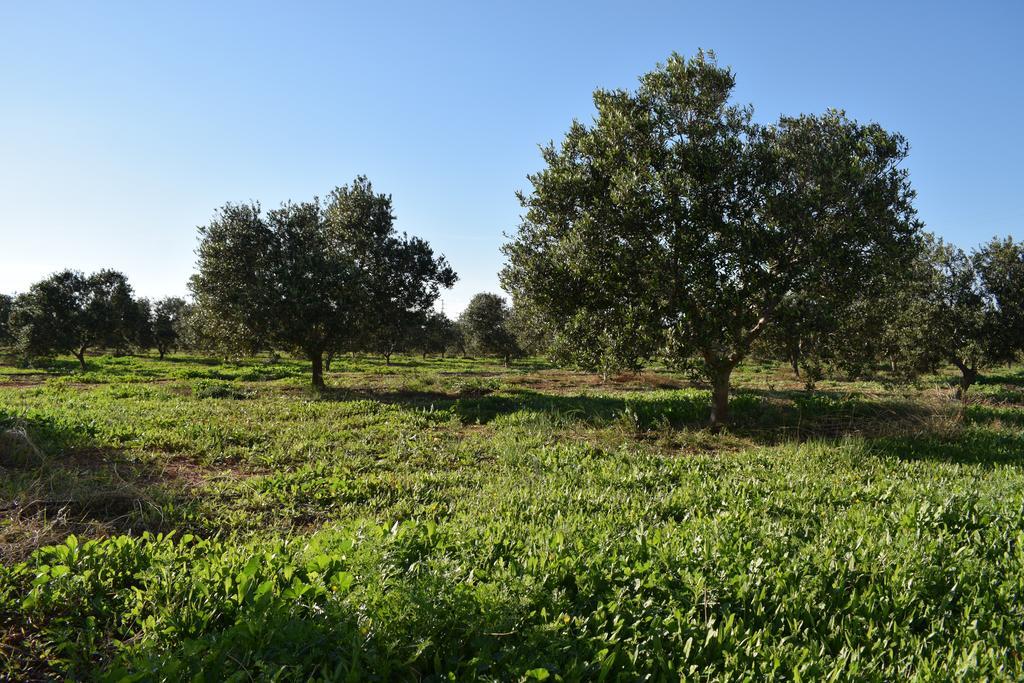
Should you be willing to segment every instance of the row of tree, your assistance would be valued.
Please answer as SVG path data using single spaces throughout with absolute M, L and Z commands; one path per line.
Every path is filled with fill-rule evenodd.
M 85 353 L 93 349 L 123 353 L 155 349 L 161 358 L 175 349 L 234 356 L 241 345 L 231 337 L 218 337 L 223 324 L 211 324 L 214 315 L 179 297 L 169 297 L 152 302 L 145 298 L 133 298 L 123 273 L 106 270 L 87 276 L 75 271 L 63 271 L 33 285 L 28 292 L 20 296 L 0 295 L 0 346 L 10 346 L 27 362 L 62 354 L 74 355 L 85 369 Z M 405 326 L 402 336 L 391 339 L 385 347 L 372 345 L 373 336 L 355 340 L 348 350 L 353 352 L 378 353 L 388 360 L 395 351 L 426 355 L 471 354 L 498 356 L 507 361 L 523 356 L 527 347 L 513 327 L 512 312 L 503 297 L 490 293 L 482 293 L 475 296 L 457 321 L 433 309 L 422 316 L 420 324 Z M 117 279 L 127 295 L 109 296 L 96 283 Z M 324 362 L 327 369 L 335 353 L 327 353 Z M 284 350 L 268 346 L 263 351 Z
M 161 358 L 177 349 L 233 356 L 242 348 L 245 352 L 286 350 L 282 347 L 264 346 L 226 334 L 224 321 L 214 312 L 173 296 L 154 301 L 135 297 L 126 277 L 117 271 L 105 270 L 89 275 L 67 269 L 32 285 L 28 292 L 18 296 L 0 295 L 0 346 L 11 346 L 26 363 L 58 354 L 74 355 L 85 370 L 85 356 L 89 350 L 110 350 L 117 354 L 155 349 Z M 350 337 L 347 351 L 379 353 L 389 362 L 394 351 L 444 355 L 448 353 L 494 355 L 507 361 L 525 354 L 525 345 L 513 328 L 513 314 L 503 297 L 490 293 L 476 294 L 457 321 L 433 309 L 411 319 L 395 333 Z M 325 353 L 324 364 L 327 371 L 338 349 Z
M 496 294 L 478 294 L 456 322 L 433 310 L 440 291 L 457 281 L 453 269 L 424 240 L 395 232 L 391 196 L 377 194 L 364 176 L 320 198 L 264 211 L 259 204 L 226 204 L 200 232 L 198 271 L 189 282 L 194 302 L 135 300 L 123 276 L 114 272 L 56 274 L 4 306 L 10 307 L 8 332 L 27 353 L 68 352 L 83 360 L 86 348 L 156 345 L 162 352 L 178 343 L 235 354 L 271 349 L 301 354 L 311 361 L 313 386 L 323 387 L 323 372 L 337 353 L 370 349 L 389 357 L 400 349 L 435 353 L 465 348 L 509 358 L 543 351 L 559 362 L 598 371 L 637 370 L 654 359 L 699 374 L 712 386 L 711 424 L 716 429 L 727 421 L 732 370 L 751 354 L 785 359 L 811 383 L 828 369 L 865 377 L 883 365 L 894 379 L 910 379 L 945 362 L 960 368 L 962 398 L 985 366 L 1010 360 L 1024 348 L 1024 247 L 1010 239 L 997 239 L 968 254 L 927 234 L 916 215 L 908 173 L 902 165 L 910 149 L 905 139 L 874 124 L 859 124 L 840 111 L 780 118 L 775 124 L 755 124 L 752 108 L 731 102 L 735 76 L 706 52 L 689 59 L 675 55 L 641 80 L 638 90 L 596 91 L 593 123 L 574 122 L 562 142 L 544 147 L 545 169 L 529 177 L 533 190 L 519 195 L 525 213 L 517 233 L 503 249 L 508 261 L 500 276 L 513 306 Z
M 395 233 L 390 197 L 375 193 L 367 180 L 361 176 L 351 184 L 335 189 L 326 202 L 287 203 L 267 213 L 257 204 L 223 206 L 210 224 L 200 228 L 199 269 L 190 282 L 194 303 L 171 297 L 154 302 L 136 297 L 124 274 L 108 269 L 89 275 L 70 270 L 51 275 L 17 297 L 0 296 L 0 344 L 12 344 L 26 360 L 65 353 L 74 355 L 85 369 L 85 353 L 91 349 L 157 349 L 161 356 L 175 348 L 215 351 L 227 357 L 267 350 L 301 353 L 311 360 L 314 386 L 323 387 L 323 371 L 338 352 L 369 351 L 381 353 L 388 363 L 395 351 L 483 353 L 498 355 L 507 360 L 524 352 L 510 328 L 511 312 L 503 298 L 486 292 L 475 296 L 457 322 L 432 309 L 440 290 L 453 285 L 457 276 L 442 256 L 437 258 L 424 240 Z
M 84 370 L 86 352 L 91 349 L 104 348 L 122 352 L 137 348 L 156 348 L 162 356 L 174 347 L 182 334 L 183 318 L 189 307 L 183 299 L 171 297 L 152 302 L 144 298 L 136 298 L 124 274 L 111 270 L 103 270 L 87 276 L 79 272 L 67 270 L 55 274 L 33 285 L 27 292 L 18 296 L 0 295 L 0 344 L 13 344 L 25 359 L 30 359 L 64 353 L 76 356 Z

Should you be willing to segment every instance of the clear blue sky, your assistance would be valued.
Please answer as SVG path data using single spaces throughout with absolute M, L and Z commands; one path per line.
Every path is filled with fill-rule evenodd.
M 737 99 L 754 104 L 758 120 L 837 107 L 905 134 L 913 145 L 908 165 L 919 195 L 918 210 L 930 229 L 966 247 L 998 233 L 1024 236 L 1021 112 L 1024 108 L 1023 3 L 1015 2 L 517 2 L 306 3 L 5 2 L 0 8 L 0 291 L 23 291 L 32 282 L 59 268 L 120 268 L 144 296 L 183 294 L 194 265 L 196 230 L 226 200 L 261 200 L 265 206 L 321 194 L 361 173 L 394 198 L 399 229 L 425 237 L 453 263 L 462 281 L 444 297 L 448 312 L 458 312 L 476 291 L 496 289 L 503 232 L 514 231 L 520 211 L 513 194 L 540 165 L 537 145 L 561 136 L 573 118 L 590 118 L 594 87 L 628 87 L 673 51 L 689 55 L 699 47 L 711 48 L 738 73 Z

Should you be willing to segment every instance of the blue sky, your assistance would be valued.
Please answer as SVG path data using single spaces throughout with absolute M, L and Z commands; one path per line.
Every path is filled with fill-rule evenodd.
M 444 297 L 447 312 L 458 313 L 475 291 L 496 290 L 503 233 L 514 231 L 520 210 L 513 194 L 540 165 L 538 145 L 561 135 L 574 117 L 590 119 L 594 87 L 628 87 L 673 51 L 689 55 L 699 47 L 711 49 L 738 74 L 737 100 L 754 104 L 758 120 L 837 107 L 905 134 L 913 147 L 907 165 L 919 194 L 917 206 L 929 229 L 966 247 L 999 233 L 1024 237 L 1021 113 L 1024 109 L 1024 53 L 1019 46 L 1024 4 L 1016 2 L 633 2 L 209 3 L 7 2 L 0 5 L 0 291 L 19 291 L 58 268 L 118 268 L 144 296 L 183 294 L 195 262 L 196 230 L 224 201 L 259 200 L 266 205 L 323 194 L 361 173 L 394 198 L 399 229 L 425 237 L 453 263 L 462 281 Z

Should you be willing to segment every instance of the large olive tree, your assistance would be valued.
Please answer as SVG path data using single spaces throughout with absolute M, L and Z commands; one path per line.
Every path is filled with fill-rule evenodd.
M 911 257 L 918 228 L 906 171 L 899 166 L 909 150 L 905 140 L 875 124 L 862 125 L 833 110 L 819 116 L 783 117 L 777 124 L 763 127 L 752 122 L 752 108 L 731 103 L 735 77 L 707 52 L 688 60 L 676 55 L 641 79 L 638 90 L 595 91 L 596 116 L 591 124 L 574 121 L 561 144 L 542 149 L 546 168 L 529 177 L 533 190 L 520 196 L 525 213 L 517 234 L 504 250 L 508 260 L 501 281 L 514 299 L 544 313 L 561 335 L 576 336 L 581 355 L 592 358 L 600 343 L 622 358 L 645 357 L 662 350 L 671 362 L 692 365 L 713 385 L 712 427 L 726 423 L 731 372 L 773 320 L 782 302 L 795 292 L 834 301 L 850 296 L 868 281 Z

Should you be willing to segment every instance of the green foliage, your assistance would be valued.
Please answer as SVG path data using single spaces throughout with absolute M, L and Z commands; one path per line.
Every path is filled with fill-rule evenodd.
M 443 356 L 446 352 L 463 350 L 465 345 L 463 334 L 461 328 L 445 314 L 437 311 L 431 311 L 424 316 L 420 325 L 416 325 L 409 331 L 407 347 L 411 350 L 419 350 L 423 355 L 432 354 L 439 354 Z
M 636 92 L 597 90 L 593 96 L 597 114 L 592 125 L 574 122 L 560 144 L 544 148 L 545 169 L 531 176 L 532 191 L 520 198 L 526 213 L 514 241 L 504 247 L 509 261 L 501 280 L 515 301 L 543 314 L 561 339 L 557 345 L 584 366 L 632 368 L 661 350 L 672 363 L 700 370 L 715 386 L 712 419 L 717 426 L 726 420 L 730 374 L 775 317 L 785 298 L 794 294 L 824 299 L 837 311 L 876 278 L 906 266 L 916 252 L 918 227 L 906 170 L 899 168 L 908 151 L 907 141 L 875 124 L 862 125 L 833 110 L 819 116 L 783 117 L 772 127 L 753 124 L 751 108 L 730 103 L 735 80 L 708 52 L 688 60 L 676 55 L 641 79 Z
M 957 247 L 932 239 L 927 244 L 905 287 L 875 301 L 875 308 L 892 311 L 883 335 L 891 340 L 890 353 L 894 372 L 913 377 L 947 363 L 954 364 L 961 372 L 959 392 L 966 405 L 968 389 L 977 381 L 983 369 L 1011 361 L 1024 346 L 1024 337 L 1018 336 L 1015 330 L 1020 314 L 1017 302 L 1020 286 L 1010 283 L 1017 261 L 1024 263 L 1024 253 L 1011 242 L 995 241 L 968 255 Z
M 375 193 L 366 177 L 359 177 L 351 184 L 334 189 L 327 202 L 285 203 L 278 209 L 264 213 L 259 205 L 225 205 L 211 223 L 200 228 L 199 271 L 190 281 L 206 336 L 243 350 L 277 348 L 301 353 L 312 361 L 314 387 L 323 388 L 323 354 L 370 344 L 380 347 L 389 356 L 410 325 L 417 323 L 435 302 L 441 287 L 451 287 L 456 276 L 443 257 L 435 257 L 427 242 L 395 233 L 391 197 Z
M 190 305 L 178 297 L 167 297 L 157 301 L 153 309 L 152 320 L 152 330 L 153 344 L 157 349 L 161 357 L 178 347 L 185 340 L 183 329 L 186 319 L 189 314 Z
M 136 341 L 144 324 L 143 307 L 132 298 L 132 290 L 124 275 L 115 271 L 103 270 L 88 276 L 67 269 L 33 285 L 28 292 L 17 297 L 10 316 L 10 329 L 19 351 L 25 358 L 30 359 L 61 353 L 74 353 L 84 371 L 86 350 L 100 346 L 123 349 Z
M 975 252 L 973 259 L 984 289 L 990 297 L 996 311 L 997 333 L 997 343 L 1003 356 L 1014 355 L 1024 350 L 1024 244 L 1015 241 L 1010 236 L 1002 239 L 994 238 Z
M 241 399 L 251 397 L 251 392 L 233 383 L 221 380 L 209 379 L 200 379 L 193 382 L 192 389 L 193 395 L 197 398 L 222 398 Z
M 459 680 L 820 679 L 1020 679 L 1024 546 L 1024 376 L 1018 367 L 980 382 L 977 401 L 955 432 L 918 426 L 931 407 L 928 389 L 904 395 L 874 384 L 821 383 L 818 394 L 762 389 L 780 370 L 772 365 L 741 365 L 731 435 L 708 436 L 706 389 L 586 388 L 587 377 L 553 370 L 513 371 L 483 360 L 341 357 L 328 394 L 303 392 L 304 363 L 295 359 L 222 364 L 197 356 L 147 357 L 97 357 L 88 375 L 64 376 L 74 361 L 57 360 L 47 381 L 0 387 L 0 430 L 19 424 L 48 458 L 36 472 L 4 471 L 0 496 L 31 516 L 31 505 L 54 498 L 88 521 L 17 561 L 0 562 L 0 626 L 9 646 L 0 657 L 2 677 L 120 680 L 241 679 Z M 18 532 L 13 516 L 0 530 L 6 544 Z M 0 377 L 23 378 L 20 369 L 0 367 Z
M 463 332 L 468 349 L 473 352 L 502 357 L 507 362 L 512 357 L 522 355 L 522 351 L 510 326 L 512 312 L 505 300 L 499 295 L 491 293 L 477 293 L 471 300 L 459 318 L 459 325 Z
M 0 293 L 0 345 L 5 345 L 14 341 L 14 337 L 10 325 L 10 317 L 15 297 Z

